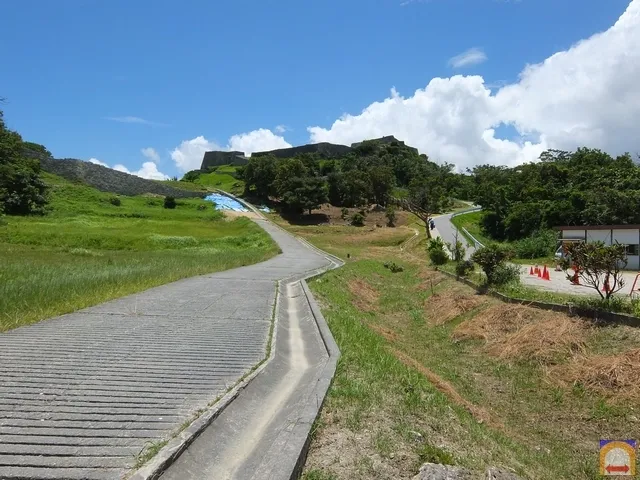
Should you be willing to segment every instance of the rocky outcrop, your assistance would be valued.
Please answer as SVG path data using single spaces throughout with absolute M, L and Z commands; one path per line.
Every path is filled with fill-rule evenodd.
M 152 180 L 148 180 L 132 175 L 105 167 L 80 160 L 72 159 L 57 159 L 42 157 L 40 159 L 41 166 L 44 171 L 58 175 L 68 180 L 87 184 L 99 190 L 129 196 L 139 195 L 149 193 L 179 198 L 190 197 L 203 197 L 202 193 L 188 191 L 174 188 Z

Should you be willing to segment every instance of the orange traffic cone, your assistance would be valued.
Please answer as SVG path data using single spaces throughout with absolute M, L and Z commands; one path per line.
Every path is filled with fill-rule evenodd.
M 543 279 L 549 281 L 550 281 L 550 275 L 549 271 L 545 269 L 545 270 L 543 274 Z
M 542 278 L 542 272 L 538 267 L 537 276 L 540 278 Z
M 543 278 L 547 275 L 548 270 L 547 272 L 547 268 L 545 264 L 544 266 L 543 273 L 542 272 Z
M 579 269 L 577 266 L 574 270 L 574 274 L 572 279 L 572 283 L 575 285 L 580 285 L 579 276 Z
M 611 288 L 609 284 L 609 280 L 608 276 L 605 280 L 602 290 L 602 292 L 607 293 L 609 293 L 611 289 Z
M 535 274 L 533 268 L 534 267 L 530 267 L 530 272 L 528 273 L 532 276 Z
M 534 269 L 534 274 L 537 275 L 539 274 L 539 267 L 536 265 Z

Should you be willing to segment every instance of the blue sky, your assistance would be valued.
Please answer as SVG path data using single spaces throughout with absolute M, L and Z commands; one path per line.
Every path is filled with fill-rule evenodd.
M 527 138 L 547 147 L 562 143 L 557 132 L 577 129 L 581 121 L 568 120 L 551 133 L 522 119 L 542 115 L 514 112 L 503 116 L 496 114 L 496 105 L 476 105 L 483 94 L 468 76 L 480 76 L 494 96 L 501 85 L 516 84 L 524 88 L 520 75 L 527 64 L 536 64 L 594 34 L 611 28 L 629 5 L 629 0 L 323 0 L 227 1 L 177 0 L 4 0 L 0 45 L 4 45 L 0 81 L 0 96 L 8 98 L 3 107 L 7 124 L 28 139 L 46 145 L 56 157 L 92 158 L 135 171 L 151 159 L 165 175 L 179 174 L 195 162 L 189 156 L 199 155 L 202 148 L 239 145 L 252 148 L 326 140 L 346 141 L 380 132 L 398 135 L 439 160 L 461 162 L 462 155 L 473 156 L 473 163 L 491 161 L 493 149 L 500 148 L 482 133 L 493 126 L 495 138 L 515 142 L 511 154 L 522 160 Z M 441 103 L 426 99 L 417 106 L 405 102 L 381 122 L 364 127 L 360 113 L 374 102 L 394 102 L 391 87 L 398 92 L 397 102 L 410 100 L 419 88 Z M 469 122 L 464 141 L 451 140 L 431 128 L 435 121 L 462 112 L 459 122 Z M 436 91 L 428 84 L 435 77 L 447 78 L 460 74 L 461 82 Z M 506 112 L 515 104 L 537 103 L 505 90 L 504 98 L 510 97 Z M 331 125 L 345 113 L 355 116 L 351 127 Z M 405 124 L 424 122 L 425 139 Z M 451 59 L 466 53 L 467 64 L 456 67 Z M 611 43 L 596 49 L 606 58 L 610 56 Z M 231 136 L 257 131 L 253 136 L 229 142 Z M 637 88 L 630 86 L 623 99 L 636 98 Z M 562 68 L 572 72 L 586 62 Z M 602 89 L 611 79 L 596 79 Z M 317 126 L 323 129 L 314 133 L 306 129 Z M 581 106 L 591 101 L 586 92 Z M 483 119 L 476 128 L 476 115 Z

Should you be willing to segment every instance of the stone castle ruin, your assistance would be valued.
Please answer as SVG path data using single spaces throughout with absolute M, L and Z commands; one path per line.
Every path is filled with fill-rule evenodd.
M 252 155 L 257 157 L 271 155 L 277 158 L 291 158 L 303 154 L 310 154 L 315 153 L 326 159 L 337 158 L 343 157 L 362 144 L 363 142 L 354 143 L 350 146 L 321 142 L 323 143 L 310 144 L 294 147 L 261 152 L 254 152 Z M 201 171 L 206 171 L 211 167 L 215 167 L 223 165 L 234 165 L 239 166 L 248 164 L 248 158 L 244 152 L 232 151 L 212 151 L 205 152 L 201 166 Z M 405 147 L 405 142 L 396 139 L 394 136 L 386 136 L 373 140 L 378 142 L 388 144 L 394 142 Z M 418 154 L 418 149 L 409 147 L 413 149 Z

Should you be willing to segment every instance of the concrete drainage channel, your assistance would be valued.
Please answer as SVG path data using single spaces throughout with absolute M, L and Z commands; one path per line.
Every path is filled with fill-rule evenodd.
M 343 265 L 342 260 L 324 252 L 302 239 L 296 240 L 327 260 L 326 266 L 279 281 L 269 356 L 261 365 L 171 441 L 147 464 L 132 475 L 129 480 L 148 480 L 160 478 L 164 480 L 215 479 L 291 480 L 299 478 L 305 462 L 310 440 L 311 429 L 320 411 L 334 375 L 340 352 L 324 318 L 309 289 L 305 280 Z M 234 196 L 221 192 L 245 206 L 260 217 L 256 222 L 264 228 L 266 222 L 284 232 L 280 227 L 270 222 L 253 206 Z

